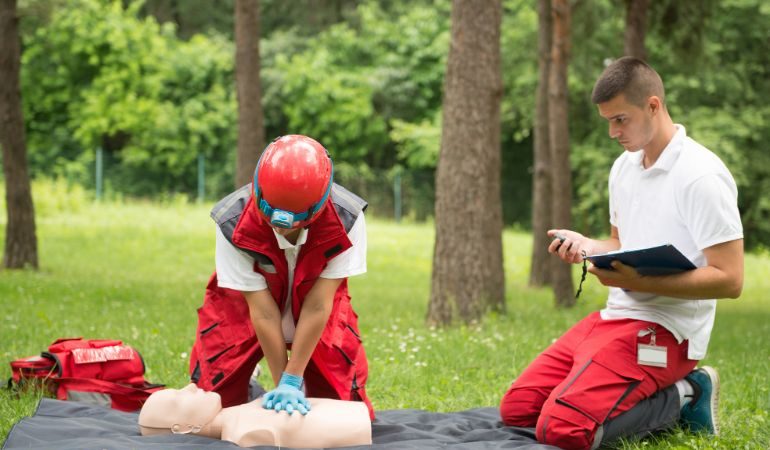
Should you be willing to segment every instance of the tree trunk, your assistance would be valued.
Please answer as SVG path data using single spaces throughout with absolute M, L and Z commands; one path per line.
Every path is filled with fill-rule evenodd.
M 236 189 L 252 181 L 258 157 L 265 145 L 263 110 L 261 102 L 260 59 L 259 49 L 260 27 L 259 0 L 236 0 L 235 7 L 236 70 L 236 79 L 239 116 L 235 184 Z
M 551 256 L 547 250 L 550 239 L 546 233 L 552 223 L 551 206 L 552 189 L 550 148 L 549 143 L 548 90 L 551 52 L 552 29 L 551 22 L 551 0 L 538 0 L 538 64 L 539 76 L 536 96 L 534 134 L 534 163 L 532 197 L 532 224 L 533 242 L 529 286 L 543 286 L 551 283 Z
M 488 309 L 503 311 L 505 307 L 502 244 L 502 212 L 500 188 L 501 153 L 500 146 L 500 105 L 502 94 L 500 59 L 500 27 L 502 8 L 499 0 L 454 0 L 452 8 L 452 28 L 444 90 L 442 138 L 436 177 L 436 201 L 435 206 L 436 236 L 433 261 L 432 288 L 427 319 L 429 323 L 448 324 L 459 318 L 466 323 L 479 319 Z
M 553 33 L 549 87 L 549 137 L 551 148 L 552 188 L 552 227 L 557 228 L 571 228 L 571 173 L 568 118 L 568 63 L 570 52 L 570 28 L 571 14 L 569 0 L 552 0 Z M 566 264 L 557 258 L 551 258 L 552 266 L 552 282 L 557 306 L 568 307 L 575 304 L 571 274 L 571 265 Z
M 626 12 L 626 23 L 624 43 L 624 55 L 631 56 L 644 60 L 647 58 L 645 43 L 647 20 L 647 13 L 649 5 L 649 0 L 625 0 Z
M 18 22 L 16 0 L 0 0 L 0 145 L 2 149 L 6 194 L 7 220 L 4 259 L 4 267 L 12 269 L 31 267 L 37 269 L 38 263 L 36 229 L 33 203 L 27 164 L 24 123 L 21 103 L 20 80 L 20 37 L 18 31 Z

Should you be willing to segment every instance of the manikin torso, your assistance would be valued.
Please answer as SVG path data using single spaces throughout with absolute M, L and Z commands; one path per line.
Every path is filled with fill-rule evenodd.
M 310 398 L 312 409 L 306 417 L 295 411 L 291 416 L 285 412 L 276 412 L 262 408 L 261 399 L 249 403 L 224 409 L 221 414 L 221 439 L 229 441 L 243 447 L 262 445 L 273 445 L 281 447 L 301 448 L 314 447 L 339 447 L 355 445 L 368 445 L 372 443 L 371 434 L 371 426 L 368 410 L 363 402 L 344 401 L 316 398 Z

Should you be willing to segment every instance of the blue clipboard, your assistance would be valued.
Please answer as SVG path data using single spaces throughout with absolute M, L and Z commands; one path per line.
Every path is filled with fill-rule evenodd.
M 643 249 L 592 255 L 586 257 L 594 266 L 604 269 L 612 269 L 610 263 L 615 260 L 622 262 L 622 263 L 635 268 L 642 275 L 668 275 L 696 269 L 696 266 L 675 247 L 669 243 L 661 246 Z

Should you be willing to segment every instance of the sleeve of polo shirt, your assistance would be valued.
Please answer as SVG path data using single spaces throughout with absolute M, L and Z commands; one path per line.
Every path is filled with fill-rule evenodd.
M 681 207 L 689 230 L 698 249 L 701 250 L 722 243 L 743 238 L 743 231 L 737 204 L 737 188 L 730 175 L 715 174 L 704 175 L 688 185 L 683 192 Z
M 330 260 L 320 276 L 327 279 L 338 279 L 345 278 L 365 273 L 367 269 L 366 262 L 367 242 L 365 218 L 362 211 L 357 218 L 348 235 L 353 246 Z
M 259 291 L 267 288 L 267 284 L 263 276 L 259 273 L 254 271 L 254 259 L 250 256 L 236 247 L 226 239 L 220 228 L 216 226 L 216 250 L 215 254 L 217 278 L 219 287 L 232 289 L 240 291 Z

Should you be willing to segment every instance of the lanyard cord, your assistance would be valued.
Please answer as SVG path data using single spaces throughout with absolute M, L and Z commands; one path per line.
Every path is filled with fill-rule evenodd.
M 583 282 L 585 281 L 587 274 L 587 255 L 585 251 L 581 251 L 583 259 L 582 264 L 582 271 L 578 289 L 576 293 L 575 298 L 578 299 L 582 291 Z

